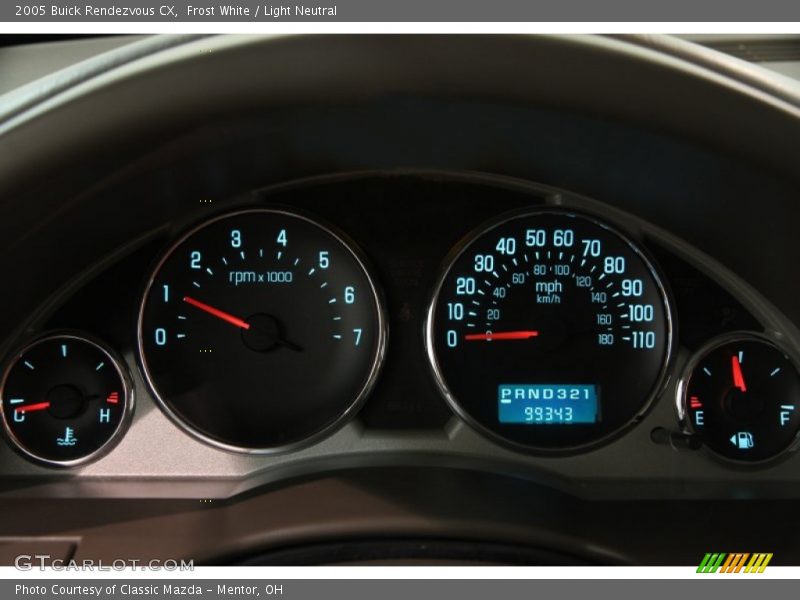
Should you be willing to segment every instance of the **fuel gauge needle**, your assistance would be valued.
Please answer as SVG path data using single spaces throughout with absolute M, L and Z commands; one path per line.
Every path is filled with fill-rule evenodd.
M 497 332 L 478 334 L 469 334 L 465 335 L 465 340 L 469 341 L 486 340 L 524 340 L 539 336 L 539 332 L 534 330 L 520 330 L 516 331 Z
M 734 386 L 742 392 L 746 392 L 746 386 L 743 375 L 740 362 L 738 356 L 734 354 L 732 357 L 732 364 L 733 378 Z

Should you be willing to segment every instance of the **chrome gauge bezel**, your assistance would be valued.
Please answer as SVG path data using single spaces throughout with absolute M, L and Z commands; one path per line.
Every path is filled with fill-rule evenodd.
M 629 430 L 643 419 L 658 398 L 665 393 L 674 360 L 674 344 L 675 322 L 673 305 L 671 294 L 657 265 L 644 248 L 632 241 L 629 235 L 595 215 L 583 210 L 574 210 L 561 206 L 555 207 L 530 207 L 507 212 L 479 225 L 460 240 L 447 255 L 443 262 L 427 307 L 423 333 L 426 357 L 436 387 L 449 406 L 459 418 L 484 436 L 501 445 L 526 454 L 553 456 L 577 454 L 605 445 Z M 659 373 L 651 391 L 639 410 L 624 424 L 603 436 L 583 444 L 559 446 L 552 448 L 522 444 L 506 438 L 489 429 L 472 417 L 460 404 L 459 400 L 450 389 L 442 372 L 434 347 L 435 311 L 443 287 L 454 265 L 475 241 L 509 222 L 539 215 L 554 215 L 586 220 L 616 236 L 640 258 L 653 279 L 664 306 L 666 342 L 665 353 Z
M 388 326 L 383 295 L 374 278 L 373 271 L 359 246 L 343 232 L 333 225 L 299 211 L 275 207 L 252 207 L 222 213 L 193 226 L 168 245 L 151 271 L 139 302 L 137 325 L 137 359 L 140 371 L 150 393 L 164 414 L 183 431 L 192 437 L 210 446 L 233 453 L 252 455 L 272 455 L 296 451 L 312 445 L 327 437 L 342 427 L 354 417 L 371 393 L 376 384 L 385 360 L 388 332 Z M 376 307 L 378 338 L 376 351 L 366 379 L 360 391 L 338 418 L 322 429 L 309 436 L 285 445 L 258 448 L 242 447 L 216 439 L 195 428 L 173 410 L 161 395 L 152 378 L 148 367 L 143 344 L 143 325 L 145 306 L 153 284 L 164 264 L 170 259 L 177 248 L 196 233 L 209 226 L 226 219 L 251 214 L 273 214 L 298 219 L 318 228 L 331 236 L 347 250 L 362 270 L 369 284 L 372 297 Z
M 7 438 L 13 449 L 32 462 L 43 466 L 59 468 L 74 468 L 98 460 L 110 452 L 120 441 L 130 426 L 134 412 L 135 394 L 131 377 L 124 360 L 117 352 L 96 337 L 86 333 L 72 330 L 55 330 L 38 335 L 14 352 L 6 362 L 0 382 L 0 417 Z M 42 343 L 60 339 L 72 340 L 85 343 L 94 347 L 106 356 L 120 378 L 125 398 L 125 410 L 116 428 L 105 443 L 97 449 L 83 457 L 70 460 L 59 460 L 42 457 L 29 449 L 19 440 L 8 422 L 4 411 L 6 382 L 12 369 L 20 358 L 29 351 Z
M 688 385 L 695 370 L 699 364 L 709 353 L 729 343 L 744 341 L 757 341 L 771 346 L 788 357 L 794 368 L 800 374 L 800 355 L 788 347 L 775 335 L 765 332 L 748 331 L 744 330 L 726 333 L 715 337 L 708 341 L 691 355 L 681 371 L 677 384 L 674 400 L 675 413 L 682 432 L 689 435 L 699 435 L 691 424 L 685 407 Z M 751 461 L 739 460 L 722 455 L 715 451 L 704 442 L 701 446 L 701 450 L 710 457 L 726 465 L 744 468 L 758 468 L 778 462 L 800 447 L 800 428 L 793 441 L 777 454 L 759 461 Z

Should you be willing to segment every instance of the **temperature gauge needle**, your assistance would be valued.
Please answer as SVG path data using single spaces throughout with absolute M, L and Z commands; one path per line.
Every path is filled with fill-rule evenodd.
M 517 331 L 498 332 L 479 334 L 468 334 L 465 336 L 465 340 L 470 341 L 485 340 L 489 341 L 494 340 L 524 340 L 539 336 L 539 332 L 534 330 L 521 330 Z
M 734 386 L 742 392 L 746 392 L 746 387 L 739 359 L 737 355 L 732 355 L 732 364 L 733 378 Z
M 251 326 L 244 320 L 202 302 L 191 297 L 185 296 L 183 301 L 222 320 L 242 329 L 249 330 Z
M 24 406 L 19 406 L 16 410 L 24 414 L 24 413 L 45 410 L 50 407 L 50 402 L 43 402 Z

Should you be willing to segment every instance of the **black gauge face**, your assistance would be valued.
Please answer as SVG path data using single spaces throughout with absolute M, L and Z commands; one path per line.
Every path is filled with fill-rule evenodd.
M 385 341 L 382 313 L 376 290 L 361 260 L 341 236 L 304 217 L 275 210 L 250 210 L 218 218 L 199 227 L 180 240 L 162 260 L 148 286 L 141 310 L 139 329 L 141 362 L 151 388 L 169 414 L 202 440 L 233 450 L 270 452 L 309 442 L 349 416 L 371 388 L 379 367 Z
M 738 461 L 753 462 L 766 460 L 779 454 L 794 443 L 800 429 L 800 374 L 788 356 L 769 341 L 753 336 L 736 336 L 719 342 L 700 352 L 698 358 L 691 362 L 689 371 L 681 386 L 679 410 L 690 429 L 699 436 L 706 446 L 721 456 Z
M 100 455 L 121 432 L 132 407 L 131 389 L 126 374 L 111 352 L 96 342 L 74 335 L 54 335 L 38 340 L 21 351 L 7 369 L 2 386 L 2 416 L 6 430 L 14 444 L 27 456 L 45 464 L 60 466 L 70 466 L 80 464 Z
M 635 420 L 653 397 L 663 376 L 671 345 L 670 319 L 665 291 L 650 264 L 636 247 L 613 230 L 588 218 L 560 212 L 545 211 L 512 217 L 487 227 L 469 239 L 446 270 L 428 314 L 427 343 L 437 381 L 453 407 L 472 424 L 505 441 L 532 449 L 550 450 L 580 447 L 603 439 Z

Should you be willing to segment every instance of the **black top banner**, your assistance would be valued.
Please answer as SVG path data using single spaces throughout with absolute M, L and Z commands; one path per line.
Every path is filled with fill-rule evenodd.
M 38 1 L 19 0 L 0 3 L 0 21 L 7 22 L 229 22 L 588 22 L 800 22 L 800 3 L 796 0 L 648 0 L 394 0 L 390 1 L 364 0 L 311 0 L 307 3 L 275 3 L 252 0 L 232 2 L 149 0 L 56 0 Z

